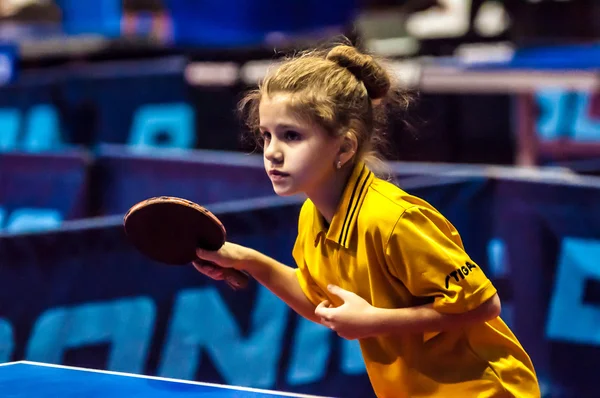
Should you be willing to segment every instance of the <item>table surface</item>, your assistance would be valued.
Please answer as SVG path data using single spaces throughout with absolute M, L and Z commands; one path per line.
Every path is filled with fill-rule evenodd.
M 58 397 L 67 398 L 73 397 L 100 398 L 142 397 L 146 398 L 165 397 L 170 398 L 193 397 L 244 398 L 305 397 L 318 397 L 306 395 L 205 383 L 146 376 L 107 371 L 103 371 L 25 361 L 0 364 L 0 390 L 3 398 L 19 398 L 23 397 L 34 398 Z

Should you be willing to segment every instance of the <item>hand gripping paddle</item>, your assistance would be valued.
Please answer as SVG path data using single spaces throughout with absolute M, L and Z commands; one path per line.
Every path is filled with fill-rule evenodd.
M 126 214 L 124 218 L 124 226 L 126 234 L 136 249 L 149 258 L 161 263 L 172 265 L 186 265 L 197 259 L 196 248 L 212 251 L 219 250 L 226 240 L 226 231 L 219 219 L 208 210 L 197 204 L 181 198 L 162 196 L 145 200 L 133 206 Z M 249 277 L 243 272 L 230 268 L 221 268 L 226 282 L 234 289 L 245 288 L 248 283 Z M 205 264 L 212 264 L 204 261 Z

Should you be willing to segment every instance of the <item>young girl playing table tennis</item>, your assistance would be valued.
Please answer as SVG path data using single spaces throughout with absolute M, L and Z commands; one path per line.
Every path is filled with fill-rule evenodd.
M 289 59 L 268 74 L 258 89 L 248 94 L 241 104 L 252 130 L 257 133 L 263 145 L 265 168 L 278 195 L 304 194 L 308 197 L 301 209 L 297 238 L 293 251 L 297 270 L 248 248 L 227 242 L 218 252 L 198 251 L 198 258 L 247 272 L 301 315 L 338 333 L 341 337 L 359 340 L 370 380 L 378 397 L 540 397 L 534 369 L 529 357 L 500 316 L 500 301 L 494 287 L 481 269 L 465 252 L 458 232 L 434 207 L 373 174 L 378 164 L 374 144 L 380 137 L 382 107 L 402 106 L 406 101 L 391 88 L 390 77 L 379 63 L 351 46 L 339 45 L 325 52 L 313 51 Z M 201 272 L 215 279 L 222 279 L 222 273 L 198 261 L 193 264 Z

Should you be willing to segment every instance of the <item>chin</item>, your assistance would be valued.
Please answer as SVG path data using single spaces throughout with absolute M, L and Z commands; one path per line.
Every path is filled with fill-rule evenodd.
M 274 185 L 273 187 L 275 194 L 281 197 L 286 197 L 293 196 L 299 193 L 296 189 L 291 189 L 291 187 L 283 187 Z

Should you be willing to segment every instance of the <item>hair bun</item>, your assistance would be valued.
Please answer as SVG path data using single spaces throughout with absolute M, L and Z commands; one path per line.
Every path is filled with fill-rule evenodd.
M 389 90 L 391 85 L 390 77 L 383 67 L 377 63 L 372 56 L 360 53 L 355 47 L 346 45 L 338 45 L 330 50 L 327 55 L 326 59 L 334 62 L 347 69 L 359 80 L 363 82 L 368 94 L 371 99 L 377 99 L 385 97 Z

